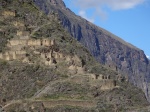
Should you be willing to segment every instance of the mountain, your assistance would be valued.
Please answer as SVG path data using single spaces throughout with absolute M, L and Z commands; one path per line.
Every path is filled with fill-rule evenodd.
M 114 70 L 120 74 L 122 74 L 126 77 L 128 77 L 129 82 L 133 83 L 136 86 L 142 89 L 144 92 L 148 100 L 150 101 L 150 62 L 147 58 L 143 51 L 118 37 L 109 32 L 104 29 L 99 27 L 76 15 L 69 9 L 67 8 L 66 7 L 62 0 L 34 0 L 35 4 L 42 10 L 47 14 L 51 12 L 57 12 L 62 25 L 72 36 L 86 47 L 95 58 L 98 62 Z
M 57 13 L 52 12 L 47 15 L 42 12 L 33 2 L 32 0 L 0 0 L 1 7 L 0 8 L 0 72 L 0 111 L 11 112 L 63 112 L 77 112 L 75 111 L 84 112 L 102 112 L 100 111 L 108 112 L 125 111 L 129 112 L 134 111 L 149 110 L 149 104 L 142 90 L 128 82 L 128 78 L 119 74 L 114 70 L 97 62 L 86 48 L 70 35 L 62 26 Z M 50 1 L 54 4 L 58 4 L 53 1 Z M 61 7 L 65 5 L 58 5 Z

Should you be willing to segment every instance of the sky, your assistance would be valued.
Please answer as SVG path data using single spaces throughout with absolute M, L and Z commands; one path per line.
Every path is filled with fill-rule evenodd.
M 148 58 L 150 59 L 150 0 L 63 0 L 68 8 L 70 9 L 76 14 L 84 18 L 100 27 L 101 27 L 107 30 L 121 38 L 126 41 L 130 43 L 144 51 Z

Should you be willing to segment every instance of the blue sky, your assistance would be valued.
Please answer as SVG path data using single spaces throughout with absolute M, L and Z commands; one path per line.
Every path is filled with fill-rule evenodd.
M 150 9 L 150 0 L 64 0 L 65 3 L 68 8 L 69 8 L 78 15 L 79 15 L 86 19 L 103 28 L 118 36 L 126 41 L 143 50 L 147 56 L 150 56 Z

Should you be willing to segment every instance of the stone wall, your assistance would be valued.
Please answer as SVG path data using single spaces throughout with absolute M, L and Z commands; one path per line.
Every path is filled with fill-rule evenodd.
M 110 75 L 104 76 L 106 75 L 98 74 L 100 75 L 94 74 L 89 74 L 90 78 L 94 80 L 97 80 L 95 79 L 99 80 L 110 79 Z
M 2 16 L 7 17 L 5 18 L 12 16 L 16 16 L 16 15 L 14 11 L 3 11 L 2 14 Z
M 42 45 L 45 46 L 51 46 L 55 44 L 55 40 L 43 39 L 41 42 Z
M 20 40 L 10 40 L 9 43 L 10 47 L 11 46 L 24 45 L 24 46 L 27 45 L 27 40 L 22 40 L 24 39 Z
M 54 40 L 44 39 L 40 40 L 42 39 L 13 39 L 9 41 L 8 40 L 8 44 L 11 46 L 21 45 L 28 46 L 51 46 L 55 44 Z M 21 32 L 17 35 L 22 35 L 22 32 Z
M 26 56 L 26 51 L 8 51 L 4 53 L 0 53 L 0 59 L 3 59 L 8 61 L 18 59 L 25 58 Z
M 29 40 L 27 40 L 27 45 L 30 46 L 43 46 L 41 44 L 41 40 L 37 39 L 38 40 L 31 39 Z
M 24 27 L 25 26 L 23 22 L 19 21 L 14 21 L 13 24 L 15 27 Z
M 52 59 L 47 60 L 45 61 L 45 65 L 49 66 L 54 65 Z
M 75 55 L 75 56 L 66 55 L 60 52 L 57 52 L 53 51 L 53 49 L 50 50 L 48 50 L 50 51 L 45 53 L 45 52 L 40 53 L 40 56 L 42 60 L 45 64 L 46 65 L 54 65 L 58 63 L 65 62 L 66 62 L 66 67 L 68 67 L 68 72 L 71 74 L 83 74 L 85 72 L 82 66 L 82 63 L 78 56 Z
M 110 79 L 110 75 L 104 75 L 100 74 L 100 75 L 93 74 L 89 74 L 89 78 L 91 79 L 93 80 L 91 80 L 93 84 L 99 86 L 101 90 L 107 90 L 112 89 L 116 87 L 116 80 Z
M 51 46 L 55 45 L 55 40 L 45 39 L 47 38 L 43 39 L 31 39 L 25 38 L 27 39 L 13 39 L 8 41 L 7 47 L 11 48 L 10 49 L 10 51 L 3 53 L 0 54 L 0 58 L 6 60 L 13 60 L 23 58 L 22 62 L 23 60 L 27 60 L 24 62 L 29 62 L 26 55 L 24 54 L 28 54 L 24 51 L 25 52 L 21 51 L 18 51 L 18 49 L 19 47 L 19 50 L 24 49 L 26 48 L 24 47 L 26 47 L 34 52 L 33 53 L 33 54 L 39 56 L 40 60 L 40 63 L 42 63 L 48 66 L 54 65 L 59 62 L 64 61 L 65 61 L 65 55 L 59 52 L 55 52 L 52 47 L 49 48 L 48 52 L 41 51 L 43 52 L 36 51 L 36 47 L 38 48 L 43 47 L 47 47 Z M 23 32 L 22 31 L 17 35 L 22 35 Z M 72 57 L 68 56 L 69 57 L 71 61 L 73 60 Z M 77 56 L 75 59 L 77 60 Z M 34 49 L 31 48 L 34 47 Z
M 23 31 L 17 30 L 17 36 L 21 36 L 19 37 L 25 36 L 29 36 L 31 34 L 27 31 Z
M 90 79 L 94 80 L 98 79 L 97 78 L 96 74 L 88 74 Z
M 112 89 L 116 87 L 116 81 L 111 79 L 107 80 L 103 80 L 103 83 L 100 88 L 102 90 L 107 90 Z
M 26 49 L 26 47 L 29 51 L 33 51 L 31 55 L 36 55 L 40 60 L 39 64 L 40 63 L 42 63 L 48 66 L 56 66 L 57 63 L 65 62 L 67 64 L 64 66 L 68 67 L 68 69 L 69 73 L 74 74 L 84 74 L 85 70 L 83 69 L 81 60 L 80 59 L 77 55 L 72 56 L 64 54 L 63 53 L 54 51 L 53 47 L 49 47 L 50 45 L 51 46 L 55 45 L 55 40 L 51 40 L 46 38 L 42 39 L 35 39 L 28 38 L 24 39 L 12 39 L 8 41 L 7 47 L 11 48 L 9 49 L 11 50 L 4 53 L 1 53 L 0 56 L 1 59 L 8 60 L 22 59 L 22 62 L 27 62 L 31 63 L 33 62 L 34 64 L 34 60 L 30 61 L 32 59 L 27 59 L 30 58 L 26 56 L 27 52 L 25 51 L 18 51 L 18 49 L 19 47 L 19 50 Z M 48 51 L 37 51 L 36 48 L 40 48 L 41 47 L 48 47 Z M 18 30 L 18 35 L 23 35 L 23 32 L 21 31 L 19 32 Z M 20 23 L 15 23 L 18 24 Z

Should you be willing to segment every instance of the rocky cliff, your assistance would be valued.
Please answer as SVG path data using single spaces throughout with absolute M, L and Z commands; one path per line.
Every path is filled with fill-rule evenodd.
M 96 61 L 85 47 L 72 37 L 61 25 L 57 14 L 53 12 L 49 13 L 48 16 L 39 10 L 31 0 L 0 0 L 1 7 L 0 8 L 0 40 L 1 44 L 0 45 L 0 111 L 12 112 L 19 112 L 23 111 L 30 112 L 38 112 L 36 111 L 45 112 L 66 112 L 70 111 L 73 112 L 77 111 L 84 112 L 86 111 L 91 112 L 103 111 L 105 112 L 128 111 L 145 107 L 145 108 L 149 105 L 142 90 L 133 85 L 128 82 L 128 78 L 122 76 L 116 72 L 117 66 L 114 71 L 113 68 L 104 66 L 96 62 Z M 57 2 L 51 1 L 54 6 L 58 5 Z
M 82 18 L 81 17 L 76 15 L 67 8 L 64 4 L 62 0 L 34 0 L 34 1 L 42 10 L 48 14 L 50 12 L 57 12 L 64 28 L 67 29 L 70 34 L 84 45 L 96 59 L 99 62 L 115 70 L 119 73 L 121 73 L 128 77 L 129 81 L 144 91 L 148 100 L 150 101 L 150 96 L 149 98 L 150 93 L 150 89 L 149 85 L 150 79 L 150 62 L 146 57 L 143 51 L 130 44 L 126 42 L 120 38 L 107 31 L 102 28 L 98 27 L 95 25 Z

